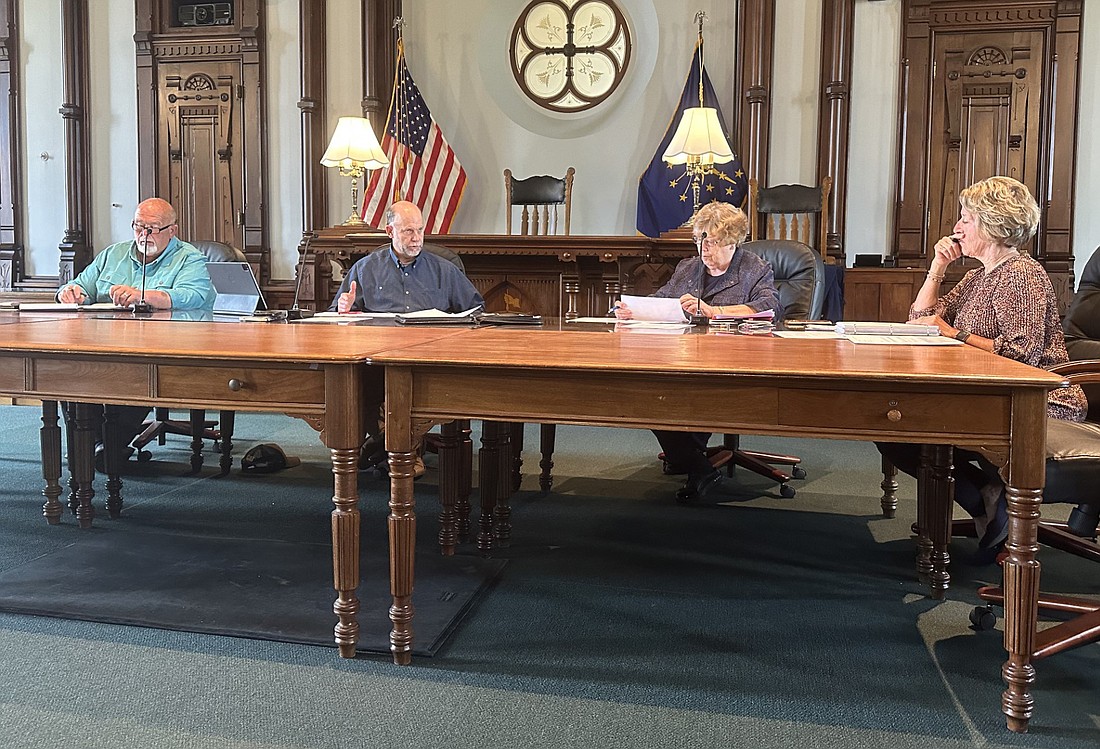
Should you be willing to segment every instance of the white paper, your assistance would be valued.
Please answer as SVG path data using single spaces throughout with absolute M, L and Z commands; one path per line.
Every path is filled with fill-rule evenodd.
M 59 303 L 55 302 L 29 303 L 19 303 L 19 310 L 25 312 L 73 312 L 77 311 L 80 305 L 76 303 Z
M 940 337 L 940 332 L 938 326 L 912 323 L 875 322 L 867 321 L 841 321 L 836 324 L 836 332 L 846 336 L 855 335 L 921 336 Z
M 468 310 L 457 313 L 447 313 L 434 308 L 425 310 L 403 313 L 398 313 L 401 317 L 409 319 L 420 318 L 460 318 L 469 317 L 481 309 L 480 305 Z
M 573 323 L 593 323 L 614 324 L 620 321 L 613 317 L 577 317 L 579 318 L 567 319 L 566 322 Z
M 633 319 L 639 321 L 677 323 L 683 323 L 685 319 L 685 314 L 678 298 L 647 297 L 628 295 L 624 295 L 620 298 L 629 307 L 633 314 Z

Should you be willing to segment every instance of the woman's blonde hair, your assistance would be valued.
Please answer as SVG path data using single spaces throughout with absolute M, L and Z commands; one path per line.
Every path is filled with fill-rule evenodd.
M 719 246 L 740 245 L 748 235 L 748 218 L 740 209 L 728 203 L 716 202 L 711 202 L 702 207 L 696 215 L 693 226 L 696 236 L 705 231 L 710 239 L 715 240 Z
M 1040 212 L 1035 200 L 1027 187 L 1015 179 L 1003 176 L 993 176 L 965 188 L 959 196 L 960 205 L 976 217 L 980 229 L 990 240 L 1018 249 L 1027 243 L 1035 234 L 1040 218 Z

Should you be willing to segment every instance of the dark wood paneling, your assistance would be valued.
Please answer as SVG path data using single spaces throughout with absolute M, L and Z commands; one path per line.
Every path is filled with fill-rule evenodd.
M 90 243 L 90 163 L 88 102 L 89 61 L 88 32 L 88 6 L 86 0 L 62 0 L 62 57 L 64 100 L 60 110 L 64 123 L 66 178 L 66 227 L 59 247 L 60 253 L 58 285 L 68 283 L 92 261 L 92 250 Z
M 908 319 L 908 311 L 925 277 L 926 269 L 850 268 L 845 270 L 844 283 L 844 319 L 858 321 L 904 321 Z
M 611 303 L 622 293 L 650 294 L 668 279 L 676 263 L 696 251 L 689 238 L 651 239 L 645 236 L 517 235 L 451 235 L 429 236 L 425 241 L 446 246 L 460 255 L 468 275 L 485 299 L 488 311 L 519 311 L 550 316 L 605 316 Z M 317 309 L 327 309 L 339 286 L 331 278 L 331 259 L 346 270 L 359 258 L 389 241 L 385 234 L 358 232 L 355 227 L 338 226 L 322 230 L 312 246 L 316 282 L 312 294 Z
M 183 237 L 219 240 L 242 248 L 263 282 L 270 278 L 270 257 L 265 243 L 267 159 L 263 124 L 266 109 L 263 68 L 263 4 L 261 0 L 235 0 L 233 24 L 212 26 L 175 26 L 170 0 L 135 0 L 136 24 L 135 40 L 138 87 L 137 103 L 139 131 L 150 136 L 139 138 L 138 149 L 140 199 L 158 194 L 172 201 L 179 214 Z
M 1064 289 L 1072 289 L 1072 235 L 1078 100 L 1080 22 L 1083 4 L 1078 0 L 1043 0 L 1009 3 L 980 0 L 964 3 L 953 0 L 904 0 L 903 12 L 898 173 L 894 252 L 900 263 L 924 264 L 933 241 L 953 223 L 946 218 L 957 211 L 957 190 L 994 172 L 1017 177 L 1031 188 L 1044 214 L 1032 253 L 1047 269 L 1064 305 Z

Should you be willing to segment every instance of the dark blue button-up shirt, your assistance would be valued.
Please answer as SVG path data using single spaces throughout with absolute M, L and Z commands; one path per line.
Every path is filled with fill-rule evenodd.
M 390 247 L 375 251 L 355 263 L 345 277 L 328 311 L 336 311 L 338 296 L 349 291 L 351 282 L 355 281 L 357 288 L 352 311 L 402 313 L 433 309 L 449 312 L 461 312 L 481 305 L 485 302 L 474 286 L 456 265 L 423 249 L 412 264 L 402 266 Z

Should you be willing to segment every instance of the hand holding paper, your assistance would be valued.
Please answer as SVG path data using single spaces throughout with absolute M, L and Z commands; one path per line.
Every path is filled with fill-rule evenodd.
M 616 310 L 616 316 L 622 319 L 631 319 L 640 321 L 651 322 L 683 323 L 686 319 L 679 299 L 628 295 L 623 295 L 622 300 L 624 309 Z M 630 318 L 619 314 L 621 310 L 630 312 Z

